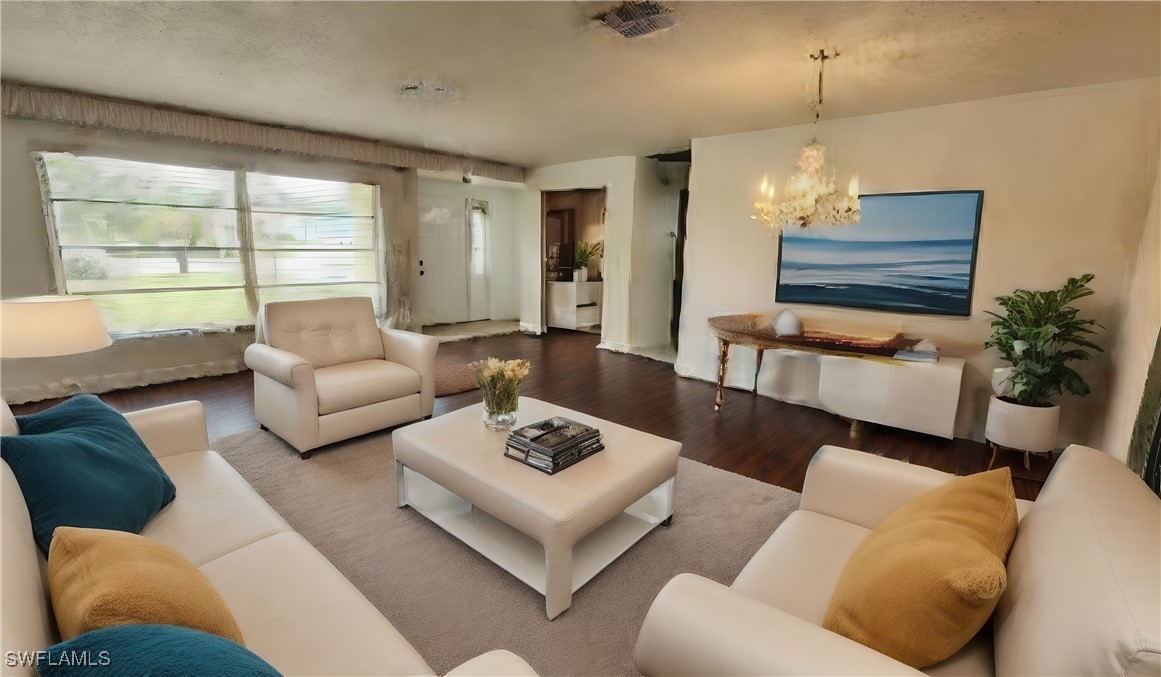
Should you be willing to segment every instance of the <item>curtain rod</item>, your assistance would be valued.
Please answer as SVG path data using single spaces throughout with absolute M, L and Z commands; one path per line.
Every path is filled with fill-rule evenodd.
M 524 182 L 524 168 L 485 160 L 391 146 L 375 140 L 253 122 L 132 101 L 4 82 L 0 83 L 3 115 L 11 118 L 53 122 L 134 133 L 157 135 L 269 151 L 284 152 L 377 165 L 438 171 L 452 171 L 504 181 Z

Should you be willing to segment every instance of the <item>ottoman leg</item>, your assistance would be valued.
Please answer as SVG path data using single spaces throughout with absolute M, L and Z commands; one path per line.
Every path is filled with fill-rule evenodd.
M 396 470 L 397 508 L 402 508 L 408 506 L 407 499 L 404 466 L 400 461 L 396 460 L 395 464 Z
M 546 566 L 546 615 L 551 621 L 571 606 L 572 588 L 572 548 L 550 549 L 546 546 L 545 550 Z

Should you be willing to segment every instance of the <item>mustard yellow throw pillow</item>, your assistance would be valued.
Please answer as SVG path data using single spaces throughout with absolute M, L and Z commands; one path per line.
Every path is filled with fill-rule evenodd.
M 940 662 L 960 650 L 988 620 L 1007 584 L 1005 562 L 1017 529 L 1017 512 L 1009 468 L 963 477 L 921 495 L 903 505 L 868 534 L 843 569 L 824 618 L 822 626 L 918 669 Z
M 154 624 L 180 626 L 217 635 L 243 644 L 242 635 L 230 611 L 207 577 L 190 562 L 169 547 L 138 535 L 119 531 L 66 527 L 57 527 L 52 538 L 48 560 L 48 579 L 53 607 L 62 640 L 68 640 L 87 632 L 113 626 L 133 624 Z

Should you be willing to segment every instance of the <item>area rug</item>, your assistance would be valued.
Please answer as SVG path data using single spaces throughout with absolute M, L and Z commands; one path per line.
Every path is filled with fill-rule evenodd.
M 527 660 L 541 675 L 634 675 L 633 648 L 647 609 L 663 585 L 678 573 L 691 572 L 728 584 L 774 530 L 800 503 L 797 493 L 681 458 L 674 525 L 655 529 L 574 595 L 571 608 L 553 621 L 546 620 L 543 597 L 412 510 L 395 508 L 394 460 L 389 432 L 377 433 L 319 450 L 308 460 L 302 460 L 294 450 L 272 434 L 257 430 L 218 439 L 212 444 L 289 523 L 327 557 L 404 635 L 439 675 L 488 649 L 507 648 Z
M 462 362 L 450 362 L 437 360 L 435 364 L 435 397 L 441 397 L 480 388 L 474 377 L 470 363 Z

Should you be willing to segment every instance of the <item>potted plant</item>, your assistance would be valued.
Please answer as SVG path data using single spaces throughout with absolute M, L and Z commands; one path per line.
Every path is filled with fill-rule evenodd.
M 601 248 L 601 242 L 595 242 L 581 241 L 576 244 L 574 252 L 574 269 L 575 273 L 574 278 L 576 282 L 585 282 L 588 278 L 588 266 L 591 260 L 600 254 Z
M 1060 407 L 1049 399 L 1066 392 L 1082 397 L 1090 393 L 1090 387 L 1079 374 L 1067 365 L 1074 360 L 1090 360 L 1093 352 L 1103 349 L 1087 338 L 1099 325 L 1094 320 L 1081 318 L 1072 302 L 1095 293 L 1087 286 L 1094 276 L 1087 273 L 1078 278 L 1071 278 L 1058 289 L 1049 291 L 1031 291 L 1018 289 L 1009 295 L 996 297 L 1005 314 L 987 312 L 997 318 L 991 322 L 992 332 L 984 347 L 997 349 L 1004 360 L 1011 366 L 997 371 L 993 378 L 995 393 L 990 400 L 985 433 L 987 440 L 998 446 L 1030 452 L 1050 452 L 1055 450 Z

